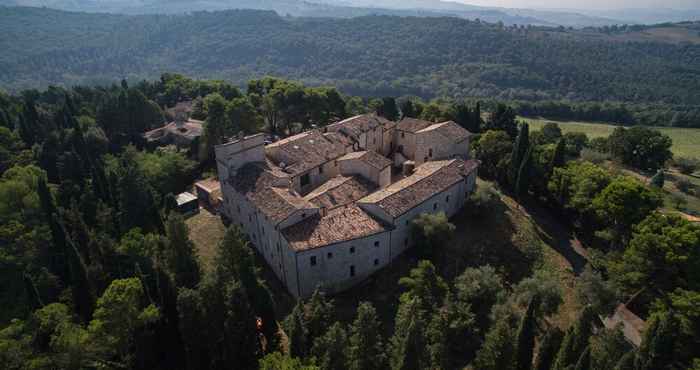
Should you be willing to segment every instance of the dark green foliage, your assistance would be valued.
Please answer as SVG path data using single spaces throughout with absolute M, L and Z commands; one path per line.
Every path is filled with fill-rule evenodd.
M 538 296 L 534 296 L 529 303 L 525 314 L 521 319 L 516 337 L 515 363 L 514 368 L 517 370 L 529 370 L 532 368 L 537 325 L 535 313 L 538 303 Z
M 655 187 L 660 189 L 663 188 L 665 180 L 664 171 L 660 169 L 657 172 L 650 180 L 650 184 Z
M 315 338 L 311 353 L 316 359 L 321 369 L 328 370 L 343 370 L 347 368 L 347 361 L 346 357 L 347 353 L 348 339 L 346 331 L 340 323 L 336 322 L 328 328 L 326 332 L 321 336 Z
M 314 343 L 315 339 L 319 337 L 325 333 L 331 325 L 334 313 L 333 310 L 333 302 L 326 299 L 325 294 L 318 289 L 316 289 L 307 303 L 305 310 L 305 326 L 307 329 L 307 337 L 305 342 L 310 345 Z
M 407 295 L 402 298 L 396 317 L 395 331 L 390 341 L 390 350 L 389 361 L 391 370 L 408 370 L 413 369 L 417 370 L 429 367 L 431 362 L 425 333 L 427 324 L 426 319 L 426 311 L 422 308 L 424 305 L 419 297 Z
M 349 329 L 348 368 L 351 370 L 377 370 L 384 369 L 386 365 L 386 359 L 385 350 L 379 328 L 380 324 L 377 317 L 376 311 L 370 302 L 361 302 L 358 307 L 356 317 Z
M 555 360 L 565 334 L 557 327 L 553 327 L 547 331 L 543 338 L 542 338 L 534 368 L 536 370 L 550 370 Z
M 613 370 L 635 370 L 635 365 L 636 351 L 632 350 L 622 356 L 616 364 Z
M 403 277 L 398 281 L 400 285 L 407 289 L 405 295 L 416 298 L 420 298 L 419 302 L 426 311 L 440 306 L 448 292 L 448 286 L 444 281 L 437 273 L 433 264 L 429 261 L 425 260 L 421 260 L 416 268 L 411 269 L 409 276 Z
M 201 274 L 201 269 L 195 253 L 194 243 L 189 239 L 189 230 L 182 216 L 176 213 L 171 213 L 168 218 L 165 227 L 168 241 L 164 255 L 168 268 L 173 274 L 175 282 L 178 287 L 193 288 L 199 283 Z
M 673 312 L 667 312 L 662 314 L 656 315 L 649 319 L 642 341 L 635 360 L 635 369 L 640 370 L 646 370 L 671 369 L 675 361 L 674 355 L 676 342 L 679 334 L 679 323 Z
M 381 103 L 377 107 L 376 113 L 380 116 L 392 121 L 396 121 L 399 117 L 399 112 L 396 103 L 395 99 L 391 97 L 383 97 Z
M 510 321 L 506 319 L 495 322 L 487 334 L 484 343 L 478 352 L 473 364 L 474 370 L 509 370 L 513 369 L 516 348 L 515 347 L 515 336 L 511 327 Z
M 450 241 L 454 233 L 455 227 L 448 219 L 444 211 L 436 214 L 425 213 L 418 216 L 411 223 L 411 235 L 416 245 L 416 251 L 420 256 L 427 257 L 434 255 L 436 251 L 445 247 L 446 243 Z
M 656 130 L 643 127 L 634 127 L 627 129 L 619 127 L 615 129 L 608 139 L 608 146 L 613 157 L 623 163 L 637 168 L 643 170 L 657 170 L 663 167 L 666 162 L 672 158 L 671 145 L 672 147 L 672 139 Z
M 575 365 L 583 353 L 589 345 L 589 339 L 592 334 L 594 321 L 597 320 L 597 316 L 590 307 L 585 307 L 577 321 L 574 324 L 567 332 L 564 338 L 557 356 L 553 369 L 558 370 L 563 370 L 572 365 Z
M 505 131 L 513 140 L 519 133 L 516 118 L 516 114 L 512 108 L 503 104 L 498 104 L 495 110 L 491 114 L 486 123 L 486 130 L 498 130 Z M 523 154 L 525 149 L 523 149 Z
M 566 155 L 565 151 L 566 147 L 566 143 L 564 139 L 559 139 L 556 143 L 555 151 L 552 156 L 551 163 L 549 167 L 550 171 L 549 176 L 553 172 L 555 168 L 562 167 L 566 164 Z
M 518 170 L 514 188 L 516 195 L 521 196 L 526 195 L 528 191 L 530 183 L 531 170 L 532 154 L 532 147 L 529 147 L 524 156 Z
M 288 338 L 290 355 L 294 357 L 305 357 L 305 356 L 309 349 L 306 339 L 308 335 L 308 330 L 306 327 L 304 316 L 304 304 L 299 300 L 290 314 L 285 320 L 283 326 Z
M 456 278 L 454 283 L 455 291 L 455 301 L 463 305 L 470 305 L 475 315 L 477 327 L 483 332 L 490 326 L 489 315 L 493 306 L 501 300 L 505 292 L 504 282 L 502 278 L 493 267 L 488 265 L 477 268 L 467 268 L 461 275 Z
M 508 175 L 509 183 L 514 190 L 516 187 L 522 165 L 527 160 L 528 150 L 530 150 L 529 137 L 529 125 L 524 123 L 521 126 L 515 141 L 511 155 L 510 163 L 510 167 Z
M 586 347 L 586 348 L 579 358 L 575 365 L 574 370 L 589 370 L 591 367 L 591 351 L 590 347 Z
M 511 139 L 506 132 L 490 130 L 480 135 L 479 140 L 473 143 L 475 156 L 482 163 L 479 170 L 480 175 L 493 180 L 497 180 L 501 183 L 507 182 L 507 175 L 510 161 L 510 157 L 513 150 L 513 144 Z
M 422 109 L 411 99 L 405 99 L 399 104 L 399 108 L 401 112 L 401 118 L 417 118 L 420 114 Z

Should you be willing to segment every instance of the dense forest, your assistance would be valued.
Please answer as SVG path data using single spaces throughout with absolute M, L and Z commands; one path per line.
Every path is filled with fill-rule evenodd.
M 10 91 L 52 84 L 110 84 L 123 78 L 134 81 L 144 78 L 155 78 L 165 70 L 206 78 L 221 78 L 243 87 L 249 78 L 270 75 L 297 79 L 312 85 L 332 84 L 346 94 L 367 96 L 391 96 L 412 95 L 424 98 L 491 98 L 503 101 L 539 102 L 546 101 L 581 104 L 610 102 L 624 104 L 636 123 L 662 125 L 697 126 L 700 101 L 700 46 L 690 43 L 612 41 L 604 32 L 591 34 L 560 28 L 506 26 L 455 18 L 372 16 L 347 19 L 301 18 L 282 17 L 273 12 L 236 10 L 217 12 L 199 12 L 187 15 L 158 15 L 130 16 L 78 13 L 36 8 L 4 7 L 0 9 L 0 46 L 4 51 L 0 58 L 0 86 Z
M 441 103 L 389 97 L 366 99 L 343 95 L 331 87 L 308 87 L 296 82 L 272 78 L 248 81 L 245 93 L 226 81 L 196 81 L 172 73 L 155 80 L 98 87 L 52 88 L 0 96 L 0 369 L 387 369 L 450 369 L 468 366 L 476 370 L 700 369 L 697 349 L 700 345 L 700 226 L 659 210 L 662 203 L 657 184 L 672 156 L 670 138 L 648 128 L 619 128 L 608 138 L 590 140 L 582 134 L 563 134 L 555 123 L 535 133 L 517 122 L 514 108 L 496 103 L 485 116 L 479 103 Z M 543 248 L 534 242 L 516 262 L 506 257 L 451 273 L 439 268 L 439 257 L 458 230 L 444 215 L 421 215 L 412 224 L 419 246 L 405 257 L 412 267 L 394 283 L 402 293 L 386 307 L 363 301 L 350 307 L 350 319 L 341 320 L 333 299 L 318 291 L 309 299 L 299 301 L 280 319 L 280 303 L 244 235 L 236 226 L 228 228 L 211 266 L 203 268 L 183 217 L 173 211 L 173 195 L 187 188 L 194 179 L 212 170 L 211 147 L 237 132 L 262 132 L 281 137 L 352 115 L 371 111 L 393 120 L 411 116 L 434 121 L 451 119 L 473 132 L 473 155 L 482 162 L 480 176 L 494 184 L 480 187 L 466 207 L 479 218 L 500 207 L 499 191 L 521 202 L 535 202 L 571 225 L 590 247 L 590 262 L 577 278 L 574 290 L 581 304 L 571 324 L 561 328 L 554 319 L 566 295 L 554 274 L 542 266 Z M 169 147 L 146 149 L 140 134 L 171 119 L 167 108 L 192 99 L 192 115 L 205 121 L 202 150 L 189 152 Z M 638 349 L 629 344 L 620 328 L 603 329 L 599 317 L 609 315 L 617 303 L 632 297 L 642 300 L 647 327 Z M 646 171 L 658 171 L 651 185 L 600 166 L 600 156 Z M 510 265 L 523 262 L 528 266 L 517 274 L 510 273 Z

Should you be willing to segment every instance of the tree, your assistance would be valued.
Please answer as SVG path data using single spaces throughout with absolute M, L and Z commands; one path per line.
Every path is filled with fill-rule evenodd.
M 527 161 L 526 157 L 530 148 L 529 139 L 529 125 L 524 122 L 521 126 L 515 141 L 511 155 L 510 166 L 508 177 L 510 185 L 515 189 L 521 168 L 523 163 Z
M 556 144 L 555 150 L 552 157 L 549 168 L 550 171 L 548 175 L 552 174 L 555 168 L 563 167 L 566 163 L 565 153 L 566 143 L 563 139 L 559 139 Z
M 292 357 L 297 357 L 301 358 L 305 357 L 308 351 L 307 343 L 306 339 L 308 335 L 308 330 L 306 327 L 304 316 L 304 307 L 302 301 L 298 301 L 291 313 L 284 321 L 283 326 L 287 335 L 289 343 L 289 352 Z
M 659 189 L 663 188 L 665 180 L 664 171 L 660 168 L 656 173 L 650 180 L 650 184 L 654 187 Z
M 529 303 L 525 314 L 521 319 L 516 337 L 515 364 L 514 368 L 517 370 L 531 370 L 533 363 L 534 350 L 537 324 L 537 318 L 535 315 L 535 311 L 538 304 L 538 298 L 536 294 L 531 299 Z
M 251 102 L 249 98 L 244 96 L 244 97 L 235 98 L 226 105 L 226 115 L 232 127 L 232 133 L 237 133 L 241 131 L 247 134 L 255 133 L 262 127 L 263 119 L 255 107 Z
M 614 370 L 635 370 L 635 364 L 636 352 L 635 350 L 631 350 L 621 357 L 617 363 L 616 364 Z
M 593 321 L 596 317 L 594 311 L 589 307 L 585 307 L 579 318 L 567 332 L 564 338 L 556 358 L 553 369 L 558 370 L 563 370 L 572 365 L 575 365 L 581 355 L 588 346 L 590 337 L 593 329 Z
M 451 239 L 454 233 L 455 227 L 448 219 L 444 211 L 436 214 L 422 213 L 411 222 L 411 233 L 416 245 L 416 250 L 422 256 L 429 256 L 433 254 L 435 250 L 443 248 L 447 242 Z
M 198 284 L 201 274 L 200 266 L 195 251 L 195 245 L 189 237 L 189 229 L 182 216 L 176 213 L 169 214 L 166 224 L 166 232 L 168 240 L 167 250 L 165 252 L 165 257 L 169 270 L 173 273 L 175 282 L 178 287 L 194 288 Z
M 515 351 L 515 337 L 512 331 L 509 320 L 496 321 L 486 335 L 484 343 L 478 352 L 472 366 L 476 370 L 513 370 Z
M 502 131 L 495 131 L 491 130 L 482 134 L 478 141 L 474 143 L 475 158 L 482 162 L 479 170 L 485 177 L 498 180 L 502 183 L 506 179 L 509 166 L 510 155 L 513 150 L 513 145 L 512 141 L 506 132 Z
M 545 334 L 541 341 L 541 343 L 534 368 L 536 370 L 550 370 L 555 360 L 565 334 L 556 326 L 549 329 Z
M 516 114 L 512 108 L 503 104 L 498 104 L 494 112 L 491 113 L 486 123 L 486 130 L 501 130 L 506 132 L 511 139 L 514 139 L 518 134 L 518 129 L 516 119 Z
M 395 99 L 391 97 L 383 97 L 381 102 L 378 106 L 376 111 L 377 115 L 385 118 L 391 121 L 396 121 L 399 116 L 399 112 L 396 103 Z
M 606 316 L 612 312 L 619 301 L 618 293 L 617 289 L 611 281 L 604 279 L 600 273 L 594 270 L 590 264 L 587 264 L 577 280 L 575 287 L 575 292 L 579 302 L 591 307 L 593 311 L 600 315 Z
M 554 122 L 546 122 L 540 131 L 542 135 L 542 142 L 537 144 L 551 144 L 556 143 L 563 138 L 562 131 L 558 124 Z
M 333 302 L 327 300 L 324 293 L 317 288 L 312 295 L 305 307 L 305 326 L 307 329 L 307 338 L 305 342 L 310 345 L 314 343 L 315 339 L 323 335 L 330 326 L 332 322 L 333 314 Z
M 421 307 L 425 307 L 419 296 L 403 295 L 401 300 L 395 321 L 395 330 L 390 342 L 390 369 L 397 370 L 422 369 L 428 367 L 430 363 L 430 355 L 428 351 L 428 344 L 425 336 L 426 324 L 426 311 Z
M 518 170 L 514 188 L 515 193 L 518 197 L 528 193 L 529 186 L 532 157 L 532 147 L 529 147 L 522 161 Z
M 328 328 L 324 335 L 315 338 L 311 353 L 317 360 L 321 369 L 328 370 L 343 370 L 347 368 L 347 359 L 346 359 L 348 343 L 348 339 L 346 331 L 340 323 L 336 322 Z
M 667 312 L 654 315 L 649 319 L 635 362 L 635 369 L 642 370 L 671 369 L 674 363 L 675 345 L 678 337 L 679 329 L 679 324 L 673 312 Z
M 621 327 L 610 329 L 601 329 L 591 339 L 590 350 L 591 348 L 591 361 L 590 368 L 595 369 L 613 369 L 620 360 L 632 347 L 627 341 Z
M 672 158 L 672 154 L 671 150 L 672 142 L 671 138 L 661 132 L 645 127 L 638 126 L 627 129 L 620 127 L 615 129 L 608 139 L 608 146 L 613 157 L 625 164 L 644 170 L 656 170 L 663 167 L 665 163 Z
M 223 143 L 226 136 L 231 134 L 231 126 L 226 113 L 227 101 L 220 94 L 214 93 L 205 97 L 204 102 L 208 113 L 207 118 L 204 124 L 204 129 L 202 135 L 203 144 L 200 148 L 200 160 L 206 160 L 213 159 L 215 146 Z
M 586 347 L 584 351 L 579 358 L 575 365 L 574 370 L 589 370 L 591 367 L 591 351 L 590 347 Z
M 428 310 L 439 306 L 443 301 L 448 291 L 448 286 L 444 281 L 437 273 L 433 264 L 429 261 L 425 260 L 421 260 L 416 268 L 414 268 L 410 271 L 409 276 L 403 277 L 399 280 L 399 284 L 403 287 L 407 289 L 406 295 L 410 297 L 415 297 L 420 298 L 420 303 L 423 304 L 422 308 Z
M 130 347 L 134 342 L 134 335 L 137 329 L 160 319 L 160 313 L 154 305 L 146 305 L 144 290 L 142 285 L 138 278 L 130 278 L 128 279 L 114 280 L 98 300 L 93 319 L 89 324 L 88 331 L 92 342 L 103 359 L 108 361 L 115 360 L 128 366 L 132 358 Z
M 401 118 L 417 118 L 420 114 L 422 109 L 411 99 L 404 99 L 400 104 Z
M 320 370 L 320 368 L 312 364 L 305 364 L 298 358 L 294 358 L 279 352 L 274 352 L 267 355 L 259 361 L 258 368 L 261 370 Z
M 379 370 L 385 368 L 386 362 L 384 347 L 381 335 L 379 331 L 380 324 L 375 309 L 369 302 L 362 302 L 358 305 L 356 317 L 349 329 L 348 369 L 353 370 Z
M 505 289 L 503 279 L 490 264 L 476 268 L 468 268 L 456 278 L 454 283 L 455 291 L 455 301 L 466 305 L 470 305 L 476 317 L 475 321 L 480 330 L 484 331 L 490 326 L 489 315 L 493 306 L 504 299 Z
M 620 241 L 624 242 L 628 240 L 629 234 L 633 226 L 643 220 L 656 209 L 662 205 L 662 199 L 658 193 L 649 189 L 637 180 L 630 177 L 623 176 L 615 179 L 600 193 L 594 198 L 592 204 L 602 222 L 612 225 L 610 227 L 615 234 L 613 242 Z

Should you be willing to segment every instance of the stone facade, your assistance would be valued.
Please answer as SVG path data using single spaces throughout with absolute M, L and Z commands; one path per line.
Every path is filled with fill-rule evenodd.
M 468 159 L 468 131 L 447 123 L 438 124 L 416 120 L 397 124 L 373 115 L 361 115 L 267 145 L 262 135 L 241 138 L 216 147 L 217 167 L 223 195 L 222 214 L 246 233 L 252 244 L 291 293 L 298 297 L 309 297 L 318 286 L 330 292 L 341 291 L 357 284 L 388 264 L 413 244 L 410 238 L 410 221 L 422 213 L 444 212 L 449 216 L 456 214 L 474 188 L 478 162 Z M 402 176 L 392 183 L 392 172 L 398 173 L 393 159 L 401 149 L 411 160 L 431 149 L 433 156 L 418 164 L 413 173 Z M 447 136 L 442 130 L 452 130 Z

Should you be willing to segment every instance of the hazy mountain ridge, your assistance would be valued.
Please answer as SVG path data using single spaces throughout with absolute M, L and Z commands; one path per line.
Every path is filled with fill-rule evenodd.
M 529 9 L 512 9 L 476 6 L 444 1 L 426 0 L 395 1 L 391 0 L 368 1 L 364 0 L 217 0 L 170 1 L 160 0 L 0 0 L 0 5 L 44 7 L 70 11 L 127 14 L 176 14 L 203 10 L 212 11 L 234 9 L 274 10 L 281 15 L 287 15 L 307 17 L 331 17 L 342 18 L 371 15 L 424 16 L 453 16 L 469 19 L 479 19 L 493 23 L 502 22 L 507 25 L 518 24 L 544 25 L 574 27 L 601 26 L 626 23 L 619 20 L 591 16 L 573 12 L 540 11 Z

